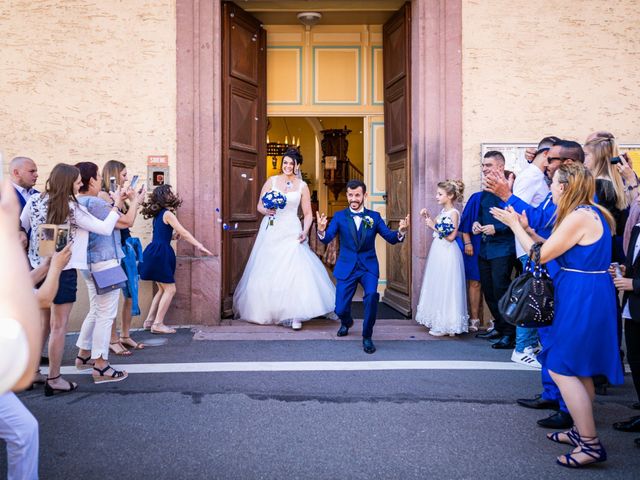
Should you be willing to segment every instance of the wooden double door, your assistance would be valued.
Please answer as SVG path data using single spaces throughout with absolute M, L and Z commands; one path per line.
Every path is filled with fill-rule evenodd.
M 256 211 L 259 193 L 266 178 L 266 34 L 259 21 L 232 2 L 224 2 L 222 10 L 222 82 L 223 142 L 222 169 L 223 187 L 222 218 L 229 228 L 224 231 L 222 246 L 223 275 L 222 284 L 222 316 L 231 315 L 233 292 L 240 279 L 256 237 L 261 217 Z M 384 56 L 384 100 L 386 168 L 387 220 L 391 227 L 397 228 L 399 222 L 411 209 L 410 102 L 410 3 L 407 2 L 383 27 L 383 52 L 395 52 Z M 411 249 L 409 239 L 401 246 L 387 246 L 387 284 L 382 300 L 407 315 L 411 314 Z

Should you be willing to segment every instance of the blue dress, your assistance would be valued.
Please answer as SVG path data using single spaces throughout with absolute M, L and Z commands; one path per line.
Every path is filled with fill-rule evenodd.
M 540 355 L 540 362 L 553 372 L 568 376 L 591 377 L 597 375 L 605 375 L 611 384 L 620 384 L 624 383 L 618 347 L 616 316 L 616 291 L 611 278 L 607 270 L 611 260 L 612 238 L 610 228 L 601 213 L 597 211 L 603 226 L 603 233 L 600 239 L 593 244 L 584 246 L 576 245 L 556 259 L 562 269 L 553 277 L 555 314 L 548 341 Z
M 175 253 L 170 244 L 173 232 L 173 228 L 169 225 L 163 222 L 163 216 L 167 209 L 163 209 L 153 218 L 153 235 L 152 242 L 144 249 L 143 256 L 143 260 L 138 267 L 141 279 L 163 283 L 175 283 L 174 277 L 176 266 L 176 258 Z
M 474 254 L 470 256 L 464 254 L 464 244 L 463 240 L 460 236 L 455 239 L 462 251 L 465 270 L 465 276 L 467 280 L 480 281 L 480 276 L 478 256 L 481 245 L 481 235 L 476 235 L 472 233 L 472 226 L 478 217 L 480 209 L 481 192 L 475 192 L 468 200 L 464 208 L 461 218 L 458 232 L 470 234 Z

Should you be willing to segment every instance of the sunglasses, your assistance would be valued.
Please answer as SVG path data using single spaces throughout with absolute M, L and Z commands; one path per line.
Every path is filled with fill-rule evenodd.
M 569 158 L 563 157 L 547 157 L 547 161 L 550 163 L 554 161 L 559 161 L 572 160 L 574 160 Z

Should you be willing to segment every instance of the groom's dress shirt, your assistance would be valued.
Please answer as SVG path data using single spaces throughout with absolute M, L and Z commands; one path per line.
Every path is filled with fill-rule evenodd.
M 362 222 L 362 219 L 364 215 L 364 208 L 361 208 L 359 211 L 355 211 L 350 208 L 349 209 L 350 213 L 355 223 L 356 229 L 357 230 L 359 230 Z

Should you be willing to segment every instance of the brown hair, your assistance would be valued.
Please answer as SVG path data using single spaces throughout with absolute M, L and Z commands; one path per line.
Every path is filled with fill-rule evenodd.
M 45 185 L 45 191 L 48 197 L 47 223 L 56 224 L 62 224 L 67 222 L 69 217 L 70 212 L 69 201 L 77 202 L 74 192 L 74 184 L 80 175 L 80 171 L 77 167 L 62 163 L 55 165 Z
M 126 165 L 120 161 L 114 160 L 110 160 L 105 163 L 102 170 L 103 182 L 103 191 L 109 192 L 110 188 L 110 177 L 115 177 L 116 181 L 116 185 L 121 186 L 120 179 L 120 175 L 123 170 L 126 169 Z
M 562 164 L 556 172 L 558 182 L 566 185 L 563 193 L 558 203 L 555 218 L 555 224 L 553 230 L 555 231 L 564 219 L 579 206 L 584 205 L 589 205 L 600 211 L 609 225 L 612 231 L 615 231 L 615 220 L 608 210 L 594 203 L 595 189 L 595 181 L 592 173 L 583 165 L 578 163 Z
M 123 170 L 126 169 L 126 165 L 120 161 L 114 160 L 110 160 L 105 163 L 102 171 L 103 183 L 102 190 L 106 192 L 110 192 L 110 178 L 115 177 L 116 181 L 116 185 L 122 187 L 122 185 L 120 182 L 120 175 Z M 129 202 L 125 200 L 122 210 L 122 212 L 126 214 L 129 208 Z
M 615 138 L 612 134 L 605 132 L 598 132 L 599 135 L 593 138 L 586 143 L 584 148 L 590 151 L 593 158 L 592 172 L 595 179 L 604 178 L 610 180 L 613 185 L 613 189 L 605 189 L 605 193 L 607 197 L 615 197 L 615 204 L 618 209 L 623 210 L 628 207 L 628 200 L 625 191 L 623 180 L 617 168 L 611 164 L 611 159 L 618 155 L 618 147 Z
M 464 184 L 461 180 L 448 179 L 437 184 L 437 187 L 445 191 L 446 195 L 452 196 L 452 202 L 461 201 L 463 200 Z
M 163 209 L 167 209 L 175 213 L 177 209 L 181 205 L 182 201 L 177 195 L 172 192 L 171 185 L 166 184 L 157 187 L 150 193 L 148 199 L 142 205 L 141 213 L 146 219 L 154 217 Z
M 74 165 L 79 169 L 82 181 L 82 185 L 80 188 L 80 193 L 84 193 L 88 192 L 90 184 L 91 179 L 97 179 L 98 175 L 98 167 L 95 163 L 91 162 L 80 162 Z

